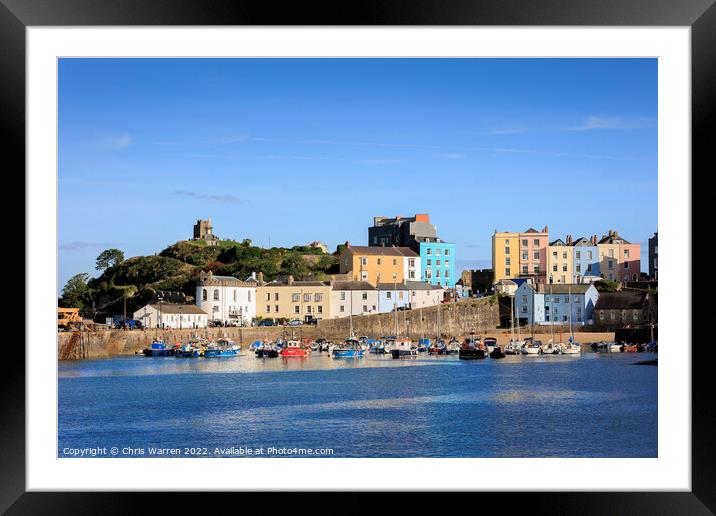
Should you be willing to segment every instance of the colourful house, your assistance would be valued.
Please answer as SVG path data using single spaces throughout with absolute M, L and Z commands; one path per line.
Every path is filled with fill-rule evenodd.
M 596 236 L 589 238 L 581 237 L 572 243 L 574 281 L 577 283 L 582 283 L 585 277 L 599 276 L 600 272 L 600 266 L 599 249 L 596 242 Z
M 519 243 L 519 233 L 513 232 L 499 232 L 495 231 L 492 237 L 492 257 L 493 283 L 503 279 L 511 279 L 519 276 L 520 266 Z
M 600 273 L 603 278 L 613 281 L 623 282 L 628 281 L 638 281 L 640 274 L 640 245 L 631 243 L 627 241 L 614 230 L 609 230 L 608 234 L 602 237 L 598 244 L 600 259 Z
M 547 258 L 547 283 L 554 284 L 561 284 L 574 283 L 573 251 L 567 242 L 569 242 L 569 236 L 566 242 L 560 239 L 555 240 L 548 245 L 546 254 Z
M 523 282 L 515 293 L 515 309 L 518 317 L 523 323 L 532 324 L 564 325 L 569 326 L 570 318 L 573 325 L 585 325 L 594 323 L 594 310 L 600 294 L 592 284 L 539 284 L 535 285 L 529 282 Z
M 347 241 L 339 259 L 339 265 L 340 273 L 349 275 L 352 281 L 365 281 L 376 287 L 381 282 L 392 282 L 415 281 L 420 277 L 421 268 L 419 255 L 411 249 L 406 247 L 352 246 Z
M 542 231 L 537 231 L 533 227 L 519 234 L 519 276 L 524 277 L 533 277 L 536 283 L 545 283 L 547 276 L 546 272 L 547 268 L 547 251 L 549 234 L 547 225 Z
M 453 288 L 457 280 L 455 272 L 455 244 L 446 242 L 438 238 L 426 237 L 418 237 L 410 243 L 411 248 L 419 254 L 421 267 L 420 280 L 436 286 L 442 286 L 448 288 Z

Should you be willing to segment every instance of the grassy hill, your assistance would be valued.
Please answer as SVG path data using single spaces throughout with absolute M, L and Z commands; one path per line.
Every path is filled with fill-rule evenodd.
M 64 290 L 58 305 L 82 308 L 90 315 L 102 316 L 122 313 L 126 301 L 128 315 L 148 302 L 158 290 L 180 291 L 189 296 L 194 296 L 199 273 L 203 270 L 244 279 L 254 272 L 263 272 L 267 282 L 281 275 L 292 275 L 297 278 L 308 277 L 326 279 L 329 274 L 338 272 L 338 258 L 332 255 L 323 254 L 320 250 L 304 246 L 263 248 L 253 246 L 250 240 L 239 242 L 229 240 L 221 241 L 217 246 L 209 246 L 203 241 L 178 241 L 156 255 L 132 257 L 108 268 L 98 277 L 89 279 L 84 286 L 77 287 L 73 284 L 73 291 Z

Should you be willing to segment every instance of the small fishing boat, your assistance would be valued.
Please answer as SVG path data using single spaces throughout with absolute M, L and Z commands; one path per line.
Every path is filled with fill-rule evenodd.
M 396 359 L 401 358 L 407 358 L 417 356 L 418 352 L 417 347 L 411 340 L 407 339 L 398 339 L 394 341 L 393 340 L 390 351 L 392 358 Z
M 540 354 L 540 350 L 542 346 L 542 342 L 540 340 L 536 340 L 531 337 L 527 337 L 521 349 L 521 353 L 527 355 L 535 355 L 535 356 Z
M 571 342 L 572 341 L 562 345 L 562 351 L 561 349 L 562 354 L 570 354 L 572 355 L 577 354 L 581 354 L 581 346 L 579 343 Z
M 201 353 L 200 348 L 189 343 L 182 346 L 177 350 L 175 352 L 175 356 L 178 358 L 194 358 L 199 357 Z
M 154 339 L 151 344 L 149 348 L 145 348 L 143 351 L 144 356 L 149 357 L 167 357 L 173 355 L 173 349 L 167 348 L 166 343 L 162 340 Z
M 445 343 L 443 339 L 438 339 L 434 344 L 429 347 L 428 352 L 431 355 L 447 355 L 447 349 Z
M 363 358 L 364 350 L 359 340 L 348 338 L 343 343 L 333 347 L 331 354 L 332 358 Z
M 504 353 L 507 355 L 517 355 L 521 353 L 521 347 L 523 343 L 520 343 L 516 341 L 512 340 L 511 339 L 509 343 L 505 345 Z
M 279 356 L 288 358 L 295 357 L 308 357 L 310 354 L 310 348 L 303 347 L 299 341 L 295 340 L 288 340 L 279 352 Z
M 214 343 L 210 344 L 204 351 L 204 358 L 229 358 L 238 356 L 240 350 L 240 346 L 235 344 L 231 339 L 219 339 Z
M 478 338 L 471 336 L 464 341 L 459 350 L 459 359 L 486 359 L 489 355 L 483 342 Z
M 279 356 L 278 351 L 274 346 L 274 345 L 270 340 L 265 342 L 261 342 L 259 346 L 257 346 L 255 350 L 255 354 L 257 358 L 275 358 Z
M 459 354 L 461 347 L 460 343 L 458 341 L 454 336 L 448 343 L 446 346 L 446 352 L 448 355 L 453 354 Z
M 378 339 L 371 339 L 367 342 L 368 346 L 368 352 L 372 354 L 385 354 L 385 350 L 383 341 Z
M 428 351 L 430 347 L 430 339 L 426 338 L 420 338 L 418 342 L 418 344 L 417 351 L 420 353 L 424 352 L 428 352 Z
M 639 348 L 638 344 L 627 344 L 625 343 L 622 348 L 623 353 L 624 352 L 638 352 Z
M 490 337 L 486 337 L 482 340 L 485 346 L 488 353 L 489 354 L 491 354 L 497 346 L 497 339 L 495 338 Z
M 561 349 L 562 343 L 555 343 L 551 340 L 546 343 L 547 344 L 542 344 L 539 349 L 538 354 L 547 355 L 556 355 L 561 354 Z
M 505 353 L 503 353 L 500 347 L 500 346 L 495 345 L 493 349 L 489 354 L 490 359 L 498 359 L 505 358 Z

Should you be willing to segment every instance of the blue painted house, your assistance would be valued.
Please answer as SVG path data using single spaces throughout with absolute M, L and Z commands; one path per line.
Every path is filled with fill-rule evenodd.
M 600 264 L 599 251 L 596 242 L 596 238 L 589 239 L 582 237 L 573 242 L 572 246 L 573 260 L 572 259 L 573 274 L 576 282 L 581 283 L 584 276 L 600 276 Z
M 430 283 L 431 285 L 442 286 L 446 288 L 454 288 L 455 284 L 458 279 L 455 273 L 455 256 L 456 248 L 455 244 L 446 242 L 436 237 L 415 237 L 408 245 L 420 256 L 421 274 L 420 280 Z
M 410 291 L 407 285 L 402 282 L 397 283 L 379 283 L 377 286 L 379 297 L 378 313 L 382 313 L 391 312 L 395 309 L 401 307 L 407 307 L 410 302 Z
M 572 325 L 581 325 L 594 324 L 594 310 L 599 294 L 595 287 L 590 284 L 552 284 L 548 285 L 540 284 L 536 285 L 526 282 L 519 286 L 515 294 L 515 309 L 518 319 L 529 324 L 550 324 L 569 325 L 571 312 Z

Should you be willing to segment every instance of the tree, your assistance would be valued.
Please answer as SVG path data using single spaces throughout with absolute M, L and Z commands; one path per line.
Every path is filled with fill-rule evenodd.
M 124 253 L 118 249 L 113 248 L 105 250 L 97 257 L 96 262 L 96 270 L 105 270 L 111 267 L 119 264 L 124 261 Z
M 619 290 L 619 282 L 604 279 L 597 281 L 593 283 L 598 292 L 615 292 Z
M 90 291 L 87 284 L 89 275 L 85 273 L 81 273 L 75 275 L 68 280 L 62 291 L 62 296 L 59 301 L 59 305 L 66 308 L 83 308 L 88 301 L 89 303 Z

